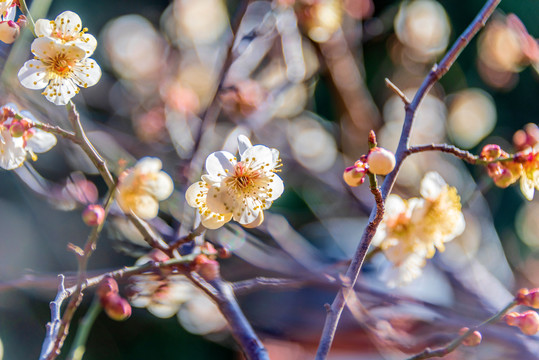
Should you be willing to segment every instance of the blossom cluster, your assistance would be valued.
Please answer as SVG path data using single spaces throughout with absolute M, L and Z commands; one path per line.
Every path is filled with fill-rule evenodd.
M 373 239 L 373 244 L 381 249 L 393 266 L 388 283 L 389 286 L 403 285 L 410 282 L 421 274 L 421 269 L 425 266 L 427 258 L 432 258 L 437 250 L 441 252 L 445 250 L 445 243 L 452 240 L 463 232 L 465 227 L 465 221 L 461 209 L 460 199 L 455 188 L 448 185 L 437 172 L 428 172 L 421 182 L 420 191 L 421 197 L 405 200 L 394 194 L 389 195 L 386 201 L 384 217 Z
M 188 204 L 192 207 L 197 208 L 201 218 L 202 225 L 209 229 L 219 228 L 232 219 L 247 227 L 255 227 L 261 224 L 264 219 L 263 211 L 269 208 L 273 202 L 281 195 L 284 189 L 283 181 L 276 173 L 281 165 L 278 150 L 269 148 L 263 145 L 257 145 L 253 146 L 247 137 L 241 134 L 238 138 L 238 145 L 240 161 L 232 154 L 226 151 L 218 151 L 210 154 L 206 160 L 205 166 L 207 174 L 202 176 L 201 181 L 193 184 L 188 188 L 185 195 Z
M 57 141 L 55 136 L 39 129 L 33 126 L 40 123 L 29 112 L 23 111 L 19 113 L 17 107 L 13 104 L 7 104 L 0 109 L 0 167 L 7 170 L 12 170 L 21 167 L 29 154 L 34 161 L 37 160 L 37 153 L 42 153 L 48 151 L 55 145 Z
M 523 130 L 516 133 L 514 139 L 515 146 L 519 151 L 512 157 L 497 145 L 489 144 L 484 147 L 480 155 L 481 159 L 488 161 L 493 161 L 487 165 L 487 170 L 489 175 L 493 180 L 497 186 L 504 188 L 514 183 L 520 179 L 520 188 L 525 198 L 531 201 L 534 196 L 535 189 L 539 190 L 539 129 L 537 125 L 529 123 Z M 499 159 L 500 161 L 494 161 Z
M 94 36 L 86 33 L 87 29 L 82 27 L 81 19 L 75 12 L 65 11 L 56 17 L 54 21 L 43 19 L 36 20 L 35 33 L 37 37 L 30 47 L 35 58 L 26 62 L 18 73 L 19 80 L 24 87 L 31 89 L 45 89 L 42 94 L 51 102 L 57 105 L 66 105 L 79 91 L 80 87 L 84 88 L 95 85 L 101 77 L 101 70 L 96 61 L 90 58 L 97 46 L 97 42 Z
M 365 178 L 369 172 L 376 175 L 386 175 L 394 169 L 396 162 L 395 157 L 393 153 L 383 148 L 375 146 L 370 150 L 368 154 L 360 157 L 360 159 L 355 162 L 354 165 L 346 168 L 343 174 L 343 179 L 348 185 L 353 187 L 361 185 L 365 180 Z

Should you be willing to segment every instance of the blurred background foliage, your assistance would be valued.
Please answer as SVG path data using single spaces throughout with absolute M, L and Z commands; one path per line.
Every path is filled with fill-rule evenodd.
M 415 2 L 387 1 L 329 1 L 325 19 L 317 24 L 302 7 L 314 6 L 307 1 L 297 7 L 301 37 L 285 11 L 275 15 L 277 26 L 264 16 L 271 10 L 269 1 L 246 15 L 234 47 L 236 54 L 251 51 L 247 57 L 238 57 L 222 83 L 216 102 L 213 98 L 231 37 L 230 22 L 235 28 L 246 2 L 211 0 L 142 1 L 52 1 L 46 15 L 50 20 L 65 9 L 76 12 L 100 43 L 94 57 L 105 71 L 99 85 L 85 90 L 75 99 L 92 140 L 114 168 L 121 158 L 129 163 L 143 156 L 159 156 L 176 182 L 177 192 L 166 204 L 159 223 L 152 223 L 164 232 L 186 233 L 194 220 L 191 210 L 184 208 L 183 191 L 201 173 L 204 156 L 223 147 L 233 153 L 237 133 L 252 134 L 252 140 L 281 150 L 286 193 L 274 205 L 262 229 L 245 232 L 235 228 L 207 234 L 209 239 L 232 247 L 237 256 L 222 262 L 227 280 L 248 279 L 258 275 L 302 276 L 351 256 L 373 202 L 367 186 L 348 190 L 341 180 L 342 171 L 367 150 L 367 130 L 376 129 L 381 145 L 395 151 L 404 114 L 401 102 L 385 87 L 384 78 L 389 78 L 411 97 L 432 65 L 468 25 L 485 2 L 481 0 L 428 2 L 427 9 L 409 10 Z M 438 331 L 453 331 L 472 314 L 478 318 L 502 306 L 512 291 L 520 286 L 539 286 L 538 201 L 526 202 L 515 185 L 505 190 L 494 187 L 483 168 L 466 166 L 447 155 L 421 154 L 407 160 L 394 191 L 404 196 L 417 196 L 419 180 L 427 170 L 438 170 L 461 194 L 468 230 L 426 268 L 424 276 L 403 289 L 389 291 L 377 276 L 388 265 L 376 256 L 364 268 L 365 303 L 389 296 L 412 297 L 457 313 L 445 313 L 447 328 L 438 323 Z M 32 359 L 38 356 L 57 283 L 56 274 L 76 270 L 75 257 L 66 251 L 66 243 L 82 244 L 89 232 L 80 219 L 82 200 L 66 189 L 71 181 L 79 192 L 86 176 L 103 196 L 106 187 L 84 158 L 64 141 L 51 152 L 40 156 L 33 169 L 0 173 L 0 334 L 6 359 Z M 477 154 L 485 143 L 497 143 L 512 152 L 512 135 L 528 123 L 537 123 L 539 86 L 538 67 L 522 56 L 523 50 L 504 31 L 494 32 L 507 24 L 506 14 L 515 13 L 533 37 L 539 35 L 538 1 L 504 0 L 485 31 L 472 41 L 449 72 L 424 100 L 415 125 L 411 143 L 450 142 Z M 158 319 L 143 309 L 135 309 L 132 318 L 119 324 L 101 315 L 91 332 L 85 359 L 238 359 L 232 340 L 225 332 L 199 337 L 184 330 L 175 318 Z M 280 292 L 261 292 L 239 298 L 254 327 L 266 336 L 275 359 L 307 358 L 318 340 L 324 317 L 323 304 L 331 300 L 336 289 L 322 287 Z M 41 120 L 67 127 L 65 113 L 16 84 L 16 70 L 29 55 L 29 35 L 13 46 L 1 46 L 4 65 L 2 97 L 32 111 Z M 103 235 L 89 266 L 95 271 L 130 265 L 144 251 L 118 218 Z M 353 317 L 344 321 L 335 346 L 336 358 L 382 358 L 372 345 L 358 355 L 357 344 L 370 343 Z M 429 324 L 435 316 L 390 307 L 382 317 L 404 320 L 413 314 Z M 487 345 L 472 356 L 486 359 L 498 350 Z M 91 296 L 87 296 L 79 314 L 83 313 Z M 430 332 L 419 326 L 410 333 Z

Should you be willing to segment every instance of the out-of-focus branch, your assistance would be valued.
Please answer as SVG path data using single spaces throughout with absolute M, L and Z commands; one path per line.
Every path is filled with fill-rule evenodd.
M 421 360 L 436 357 L 441 357 L 446 355 L 452 352 L 458 348 L 472 333 L 480 328 L 485 325 L 497 322 L 510 310 L 517 305 L 517 301 L 513 301 L 510 303 L 496 314 L 482 323 L 474 327 L 470 328 L 463 334 L 452 341 L 444 347 L 435 350 L 427 349 L 420 353 L 416 355 L 409 358 L 408 360 Z
M 279 278 L 275 278 L 257 277 L 252 279 L 241 281 L 236 282 L 231 284 L 236 295 L 240 295 L 260 290 L 267 289 L 276 289 L 281 290 L 289 288 L 298 288 L 305 284 L 307 281 L 302 280 Z
M 396 165 L 394 169 L 385 179 L 382 185 L 380 194 L 375 194 L 377 203 L 371 212 L 369 224 L 365 230 L 346 274 L 350 282 L 349 287 L 353 288 L 356 282 L 367 251 L 378 224 L 375 220 L 381 218 L 380 203 L 383 203 L 393 187 L 401 165 L 407 155 L 411 131 L 416 112 L 421 102 L 433 85 L 446 73 L 469 42 L 485 24 L 501 0 L 488 0 L 475 18 L 438 65 L 434 66 L 425 79 L 407 109 L 400 139 L 396 154 Z M 316 360 L 323 360 L 327 358 L 345 302 L 344 291 L 346 287 L 341 288 L 331 306 L 326 307 L 328 311 L 318 350 L 316 356 Z

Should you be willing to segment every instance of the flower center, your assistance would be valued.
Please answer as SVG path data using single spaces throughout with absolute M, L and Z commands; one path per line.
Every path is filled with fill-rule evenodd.
M 56 55 L 54 58 L 51 59 L 51 68 L 54 73 L 60 76 L 65 77 L 71 73 L 71 68 L 73 64 L 73 61 L 70 61 L 64 53 Z
M 230 184 L 228 184 L 238 192 L 243 192 L 254 185 L 256 180 L 261 177 L 261 173 L 259 171 L 250 169 L 242 162 L 238 162 L 234 168 L 234 174 L 229 178 Z

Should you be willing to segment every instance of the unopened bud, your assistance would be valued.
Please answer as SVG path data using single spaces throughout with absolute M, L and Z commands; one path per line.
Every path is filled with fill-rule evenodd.
M 195 269 L 200 275 L 203 278 L 207 281 L 211 281 L 216 279 L 220 277 L 220 267 L 218 262 L 214 260 L 209 259 L 206 255 L 198 255 L 194 260 Z
M 354 187 L 361 185 L 365 181 L 366 171 L 367 164 L 359 160 L 352 166 L 346 168 L 343 174 L 343 178 L 347 185 Z
M 233 255 L 232 254 L 231 251 L 226 247 L 222 247 L 217 250 L 218 253 L 217 254 L 219 258 L 224 258 L 222 259 L 229 258 Z
M 536 334 L 539 330 L 539 315 L 534 311 L 530 310 L 523 313 L 512 312 L 506 315 L 504 319 L 508 325 L 513 326 L 519 327 L 522 332 L 527 335 L 532 335 Z
M 99 205 L 95 204 L 91 204 L 86 207 L 82 214 L 82 218 L 85 224 L 89 226 L 97 226 L 102 224 L 105 218 L 105 211 L 103 207 Z
M 26 130 L 24 125 L 21 122 L 17 121 L 16 121 L 9 125 L 9 127 L 10 133 L 12 137 L 19 137 L 23 136 Z
M 475 331 L 468 335 L 462 342 L 462 344 L 466 346 L 476 346 L 480 344 L 482 340 L 482 336 L 480 332 L 479 331 Z M 460 336 L 464 335 L 468 330 L 469 332 L 469 328 L 465 327 L 464 327 L 459 330 L 459 334 Z
M 131 306 L 128 301 L 117 294 L 111 294 L 100 301 L 105 311 L 110 318 L 117 321 L 123 321 L 130 317 L 132 312 Z
M 0 22 L 0 41 L 9 44 L 13 43 L 18 37 L 20 33 L 20 28 L 18 24 L 13 21 L 9 20 L 10 21 L 4 21 Z
M 483 148 L 480 154 L 480 158 L 487 160 L 492 160 L 500 158 L 502 154 L 502 150 L 500 146 L 495 144 L 488 144 L 483 147 Z
M 386 175 L 390 173 L 394 169 L 396 162 L 395 157 L 393 153 L 383 148 L 378 147 L 374 147 L 369 153 L 367 158 L 367 162 L 369 166 L 369 171 L 374 174 L 379 175 Z
M 242 224 L 243 227 L 248 228 L 254 228 L 259 226 L 263 223 L 264 219 L 264 216 L 263 211 L 260 211 L 258 216 L 257 217 L 253 222 L 246 224 Z
M 113 294 L 118 294 L 119 292 L 118 284 L 114 278 L 107 276 L 99 283 L 97 291 L 97 294 L 100 299 L 103 299 Z
M 373 148 L 377 146 L 377 141 L 375 132 L 372 130 L 370 130 L 368 138 L 369 147 Z

